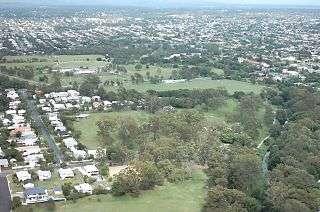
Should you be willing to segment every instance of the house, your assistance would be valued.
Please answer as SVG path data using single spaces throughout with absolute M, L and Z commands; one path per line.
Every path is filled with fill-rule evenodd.
M 6 113 L 6 115 L 14 115 L 18 112 L 15 110 L 8 110 L 4 113 Z
M 37 154 L 41 152 L 41 150 L 39 146 L 24 146 L 23 147 L 19 147 L 15 148 L 20 152 L 21 152 L 22 156 L 25 157 L 29 156 L 30 155 Z
M 72 169 L 68 168 L 65 169 L 61 168 L 58 170 L 59 175 L 62 180 L 70 178 L 73 178 L 74 177 L 74 173 L 73 173 Z
M 9 167 L 9 163 L 7 159 L 0 159 L 0 170 L 3 168 L 8 168 Z
M 79 150 L 74 147 L 71 147 L 70 150 L 73 154 L 76 159 L 82 159 L 86 158 L 87 154 L 87 152 L 83 150 Z
M 101 97 L 99 96 L 92 96 L 92 100 L 93 102 L 97 102 L 101 101 Z
M 34 184 L 32 183 L 26 183 L 28 184 L 24 184 L 23 187 L 25 189 L 27 189 L 34 188 Z
M 49 197 L 46 189 L 39 187 L 35 187 L 33 188 L 29 188 L 24 191 L 24 195 L 25 201 L 27 204 L 31 204 L 45 202 L 49 201 Z
M 91 177 L 98 176 L 99 176 L 99 171 L 95 165 L 85 165 L 87 166 L 83 166 L 82 168 L 87 176 Z
M 74 138 L 70 137 L 62 140 L 65 146 L 69 149 L 71 149 L 71 148 L 76 146 L 78 143 Z
M 65 131 L 59 131 L 57 132 L 59 137 L 62 138 L 64 138 L 69 137 L 69 133 Z
M 21 137 L 17 140 L 17 144 L 19 144 L 25 146 L 35 146 L 37 142 L 38 139 L 36 135 L 33 131 L 25 131 L 27 132 L 22 132 Z
M 9 91 L 7 94 L 7 98 L 14 100 L 20 97 L 19 96 L 15 91 Z
M 61 187 L 54 187 L 53 190 L 54 194 L 57 195 L 63 195 L 63 192 Z
M 16 175 L 18 179 L 18 181 L 22 182 L 27 180 L 31 180 L 31 174 L 27 171 L 20 171 L 16 172 Z
M 25 157 L 24 158 L 24 162 L 31 165 L 32 163 L 33 165 L 34 166 L 41 161 L 45 161 L 44 155 L 40 153 L 39 154 L 35 154 L 29 155 Z
M 48 180 L 51 179 L 51 172 L 50 171 L 46 171 L 38 170 L 37 174 L 40 181 Z
M 103 101 L 103 105 L 107 108 L 110 108 L 112 106 L 112 102 L 105 100 L 107 101 Z
M 91 185 L 87 183 L 82 183 L 84 184 L 79 184 L 74 186 L 75 190 L 79 192 L 79 193 L 92 194 L 92 192 L 93 190 Z

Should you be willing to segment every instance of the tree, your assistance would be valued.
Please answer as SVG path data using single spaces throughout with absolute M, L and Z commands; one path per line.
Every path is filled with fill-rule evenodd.
M 153 189 L 156 185 L 162 185 L 164 181 L 164 179 L 163 177 L 155 165 L 150 162 L 141 162 L 135 165 L 136 169 L 139 174 L 141 182 L 140 183 L 140 189 L 145 190 Z
M 139 71 L 142 69 L 142 65 L 141 64 L 137 64 L 136 66 L 135 64 L 135 69 Z
M 203 208 L 203 212 L 218 211 L 227 211 L 231 212 L 234 211 L 243 212 L 247 211 L 245 207 L 246 199 L 246 195 L 242 192 L 238 190 L 234 189 L 230 189 L 219 186 L 215 186 L 208 191 L 206 202 Z
M 18 196 L 12 198 L 11 206 L 11 209 L 15 210 L 16 209 L 22 206 L 22 203 L 20 197 L 16 197 Z
M 121 196 L 127 194 L 129 194 L 133 196 L 139 196 L 140 192 L 139 188 L 140 186 L 140 178 L 138 172 L 133 168 L 127 168 L 121 172 L 116 176 L 114 181 L 112 185 L 112 191 L 113 195 L 117 196 Z

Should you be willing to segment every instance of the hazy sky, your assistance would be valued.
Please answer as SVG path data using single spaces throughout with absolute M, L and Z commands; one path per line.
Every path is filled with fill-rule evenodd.
M 141 4 L 142 7 L 144 4 L 151 5 L 180 5 L 178 4 L 184 5 L 188 5 L 192 4 L 193 5 L 211 3 L 239 4 L 254 4 L 287 5 L 313 5 L 320 6 L 320 0 L 0 0 L 0 6 L 9 3 L 17 3 L 15 2 L 30 4 L 30 3 L 35 4 L 102 4 L 125 5 L 137 5 Z

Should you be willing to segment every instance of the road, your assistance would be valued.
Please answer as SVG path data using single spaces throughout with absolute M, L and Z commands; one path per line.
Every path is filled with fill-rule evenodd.
M 48 143 L 49 148 L 53 150 L 54 155 L 54 159 L 55 163 L 62 163 L 64 159 L 63 155 L 55 142 L 54 137 L 52 136 L 47 128 L 43 122 L 43 121 L 40 115 L 36 109 L 36 106 L 34 100 L 29 100 L 25 91 L 20 92 L 27 101 L 27 109 L 29 113 L 30 111 L 31 117 L 35 123 L 38 128 L 39 129 L 40 129 L 43 136 L 47 141 Z
M 9 212 L 11 207 L 11 197 L 10 193 L 6 176 L 6 174 L 2 173 L 0 173 L 0 211 L 3 212 Z

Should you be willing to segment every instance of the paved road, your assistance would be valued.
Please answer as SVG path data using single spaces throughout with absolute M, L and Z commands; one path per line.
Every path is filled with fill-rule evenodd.
M 22 94 L 27 101 L 27 110 L 30 112 L 31 116 L 31 117 L 34 121 L 36 125 L 41 131 L 42 134 L 47 141 L 48 143 L 49 148 L 53 150 L 54 155 L 54 159 L 55 163 L 60 163 L 64 161 L 63 154 L 62 154 L 53 137 L 48 130 L 43 122 L 41 117 L 39 113 L 37 112 L 36 107 L 34 100 L 31 100 L 27 98 L 27 94 L 24 92 L 22 92 Z
M 3 212 L 9 212 L 11 207 L 11 198 L 10 193 L 6 176 L 4 173 L 0 173 L 0 211 Z

